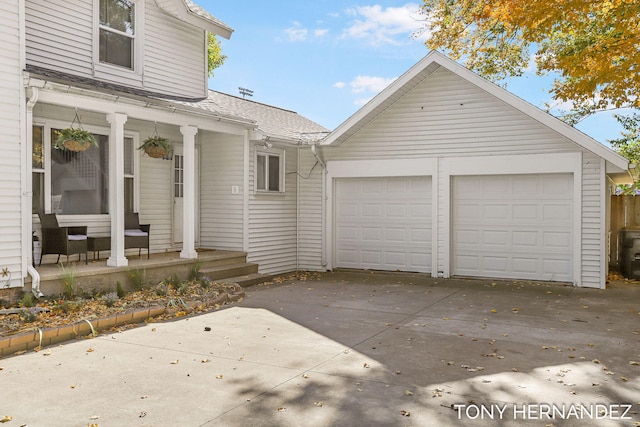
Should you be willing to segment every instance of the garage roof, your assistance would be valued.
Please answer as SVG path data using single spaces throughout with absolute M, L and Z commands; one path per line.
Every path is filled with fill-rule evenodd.
M 454 73 L 539 122 L 582 147 L 606 160 L 607 164 L 607 173 L 615 176 L 619 182 L 629 181 L 630 177 L 628 173 L 628 160 L 604 145 L 573 127 L 495 84 L 483 78 L 439 52 L 432 51 L 419 62 L 381 92 L 362 108 L 340 125 L 319 144 L 322 145 L 340 145 L 371 122 L 377 117 L 441 67 Z

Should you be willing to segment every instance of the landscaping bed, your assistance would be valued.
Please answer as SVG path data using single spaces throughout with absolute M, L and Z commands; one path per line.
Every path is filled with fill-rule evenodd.
M 143 322 L 167 320 L 217 308 L 225 304 L 241 300 L 245 293 L 237 283 L 213 282 L 204 277 L 188 281 L 181 281 L 175 276 L 155 285 L 138 285 L 138 289 L 126 293 L 118 283 L 114 292 L 76 295 L 72 286 L 65 285 L 65 294 L 56 297 L 36 299 L 30 294 L 26 293 L 19 302 L 11 304 L 4 300 L 0 306 L 0 356 L 43 347 L 77 337 L 94 336 L 101 331 L 126 327 Z

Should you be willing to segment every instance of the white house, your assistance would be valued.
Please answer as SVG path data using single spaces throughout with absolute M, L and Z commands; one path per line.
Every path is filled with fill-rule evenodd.
M 139 212 L 141 222 L 151 224 L 150 253 L 179 251 L 182 258 L 197 258 L 196 248 L 242 250 L 265 273 L 342 268 L 418 271 L 437 277 L 466 276 L 560 281 L 588 287 L 604 287 L 608 264 L 608 199 L 613 183 L 629 180 L 626 160 L 587 136 L 433 51 L 333 132 L 291 111 L 207 90 L 206 33 L 229 37 L 233 30 L 189 0 L 69 0 L 63 3 L 43 0 L 5 0 L 0 7 L 0 58 L 0 165 L 3 171 L 0 194 L 0 288 L 22 288 L 29 276 L 38 277 L 32 265 L 32 232 L 39 232 L 38 212 L 55 213 L 62 225 L 86 225 L 90 236 L 110 236 L 107 266 L 128 266 L 129 250 L 124 248 L 124 212 Z M 99 146 L 73 156 L 61 156 L 51 145 L 57 130 L 68 127 L 76 118 L 98 138 Z M 145 138 L 157 134 L 171 139 L 174 153 L 165 159 L 152 159 L 136 149 Z M 54 255 L 45 255 L 44 263 L 56 262 Z
M 584 134 L 441 55 L 433 51 L 327 136 L 314 150 L 326 166 L 325 172 L 301 183 L 299 219 L 303 225 L 299 239 L 300 267 L 312 269 L 355 268 L 425 272 L 435 277 L 464 276 L 568 282 L 584 287 L 604 287 L 608 269 L 609 196 L 616 182 L 629 182 L 628 160 Z M 316 160 L 311 151 L 300 161 L 308 165 Z M 323 196 L 302 199 L 307 192 Z
M 45 0 L 9 1 L 0 5 L 0 24 L 4 46 L 0 77 L 3 165 L 4 173 L 0 193 L 1 215 L 0 268 L 5 271 L 3 287 L 23 287 L 28 275 L 38 276 L 32 265 L 32 232 L 39 233 L 38 212 L 55 213 L 61 225 L 87 225 L 89 236 L 110 236 L 107 266 L 128 266 L 124 237 L 124 212 L 138 212 L 142 223 L 151 223 L 150 253 L 179 251 L 182 258 L 197 258 L 196 247 L 249 251 L 249 261 L 259 262 L 263 272 L 291 271 L 297 267 L 296 239 L 297 179 L 298 152 L 303 142 L 327 134 L 327 129 L 290 111 L 207 90 L 207 32 L 228 38 L 233 30 L 189 0 L 72 0 L 62 3 Z M 82 153 L 61 155 L 52 146 L 57 130 L 69 127 L 76 119 L 97 137 L 99 146 Z M 149 158 L 137 148 L 144 139 L 157 133 L 172 140 L 173 152 L 166 160 Z M 56 262 L 56 255 L 44 255 L 44 263 Z

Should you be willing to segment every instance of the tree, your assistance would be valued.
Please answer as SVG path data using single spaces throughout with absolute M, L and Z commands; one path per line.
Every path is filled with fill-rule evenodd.
M 430 37 L 426 43 L 429 48 L 443 51 L 456 60 L 463 58 L 469 68 L 494 81 L 523 74 L 529 66 L 533 55 L 538 74 L 556 73 L 557 77 L 550 92 L 556 100 L 573 102 L 573 116 L 579 118 L 604 109 L 627 107 L 636 108 L 640 107 L 640 45 L 640 1 L 632 0 L 424 0 L 424 4 L 421 8 Z
M 227 58 L 227 56 L 222 54 L 220 42 L 214 34 L 208 33 L 207 45 L 208 61 L 208 76 L 211 77 L 214 75 L 214 70 L 222 65 Z
M 622 137 L 614 140 L 608 140 L 612 147 L 620 154 L 628 159 L 631 163 L 640 164 L 640 114 L 635 113 L 631 116 L 614 115 L 617 121 L 621 124 L 624 129 L 621 133 Z M 623 186 L 622 190 L 626 193 L 634 195 L 639 186 L 638 177 L 638 166 L 631 170 L 634 180 L 634 184 L 630 186 Z

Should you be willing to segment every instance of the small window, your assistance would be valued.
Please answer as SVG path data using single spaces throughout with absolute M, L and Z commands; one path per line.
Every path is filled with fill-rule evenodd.
M 255 185 L 256 191 L 263 192 L 284 192 L 284 150 L 271 149 L 272 152 L 261 151 L 257 151 L 256 155 L 255 178 Z
M 133 70 L 134 66 L 135 16 L 135 6 L 132 1 L 124 0 L 100 0 L 99 19 L 99 61 L 105 63 L 119 66 Z

